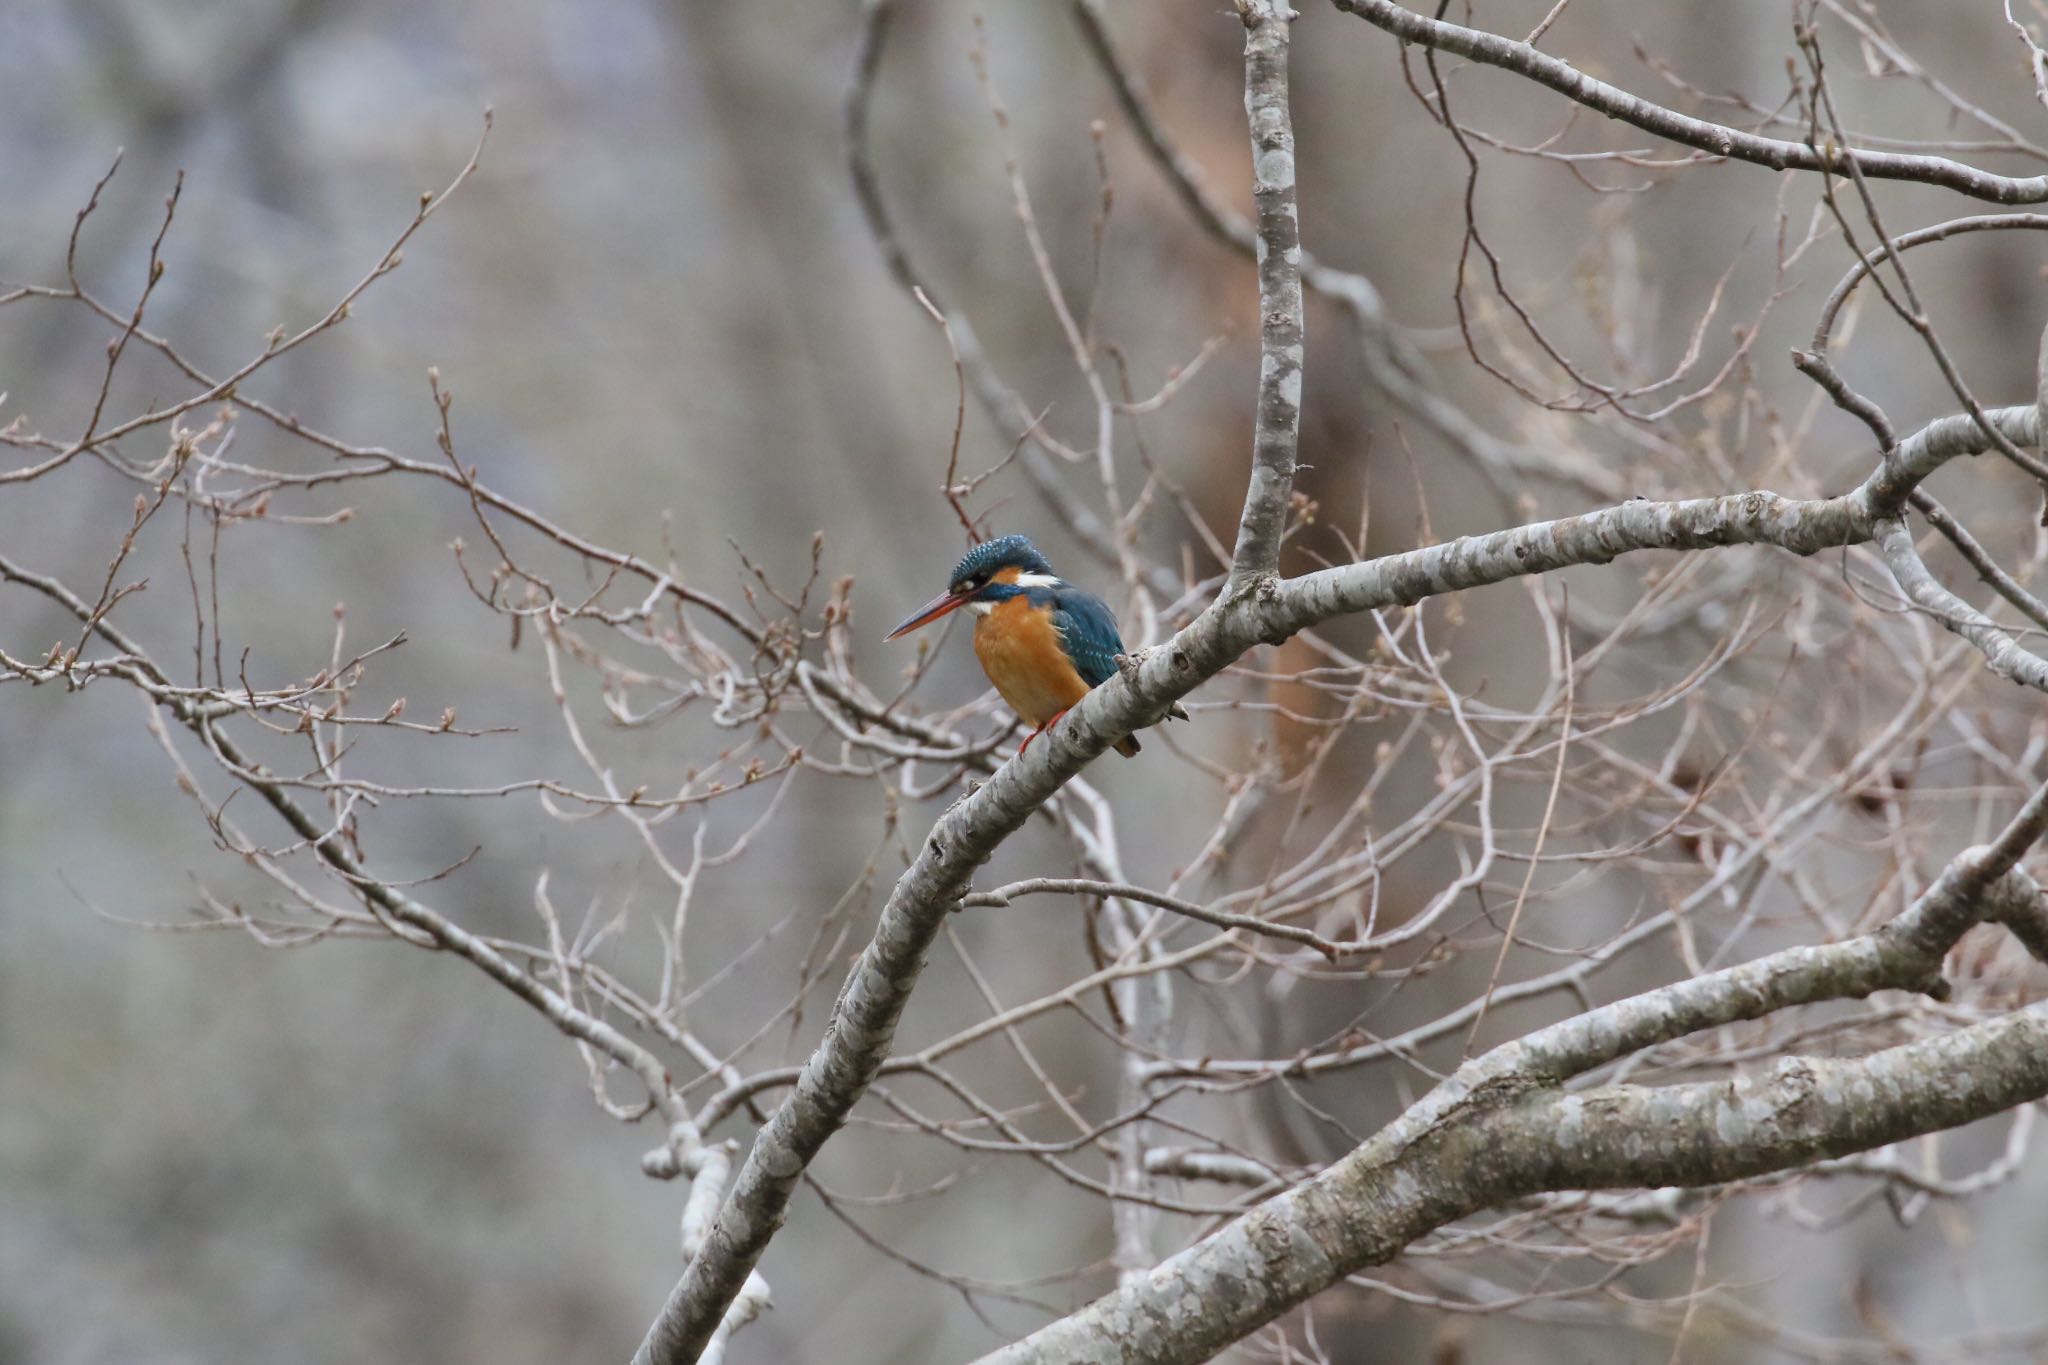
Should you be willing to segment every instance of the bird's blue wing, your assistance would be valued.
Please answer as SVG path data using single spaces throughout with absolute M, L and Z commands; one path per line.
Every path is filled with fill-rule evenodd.
M 1116 621 L 1108 606 L 1099 599 L 1079 589 L 1064 586 L 1052 592 L 1052 623 L 1060 633 L 1065 650 L 1085 682 L 1093 689 L 1117 673 L 1116 656 L 1124 651 Z

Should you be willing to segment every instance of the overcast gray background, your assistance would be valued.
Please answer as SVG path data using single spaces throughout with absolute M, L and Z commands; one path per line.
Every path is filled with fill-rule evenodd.
M 779 573 L 799 572 L 821 527 L 870 637 L 937 587 L 960 539 L 933 493 L 952 420 L 952 372 L 931 324 L 892 288 L 858 219 L 839 157 L 839 103 L 855 28 L 852 4 L 689 5 L 642 2 L 0 0 L 0 280 L 56 281 L 71 218 L 120 145 L 128 155 L 84 239 L 87 279 L 127 301 L 175 168 L 188 176 L 151 322 L 220 369 L 326 308 L 469 153 L 488 103 L 498 122 L 481 170 L 347 324 L 267 379 L 264 394 L 349 439 L 431 454 L 430 363 L 457 393 L 458 440 L 491 481 L 600 539 L 655 554 L 666 507 L 687 569 L 722 592 L 735 584 L 728 534 Z M 678 1189 L 642 1178 L 636 1160 L 657 1136 L 598 1114 L 564 1040 L 463 964 L 388 945 L 267 953 L 231 935 L 154 935 L 97 915 L 175 922 L 206 882 L 238 886 L 172 782 L 135 698 L 107 687 L 0 691 L 0 1362 L 623 1360 L 674 1277 Z M 1123 131 L 1062 6 L 1009 4 L 981 10 L 1040 214 L 1069 280 L 1084 279 L 1094 187 L 1086 125 L 1106 118 L 1119 192 L 1102 314 L 1141 372 L 1157 375 L 1228 321 L 1236 336 L 1153 431 L 1157 452 L 1227 529 L 1250 440 L 1252 270 L 1187 224 Z M 418 487 L 373 497 L 356 522 L 327 532 L 250 531 L 230 546 L 229 636 L 285 675 L 323 658 L 333 602 L 346 598 L 357 642 L 411 633 L 376 694 L 522 728 L 520 739 L 419 752 L 429 774 L 469 779 L 567 768 L 537 667 L 465 593 L 444 545 L 475 530 L 459 497 Z M 1085 410 L 1016 230 L 968 52 L 966 10 L 918 0 L 901 20 L 877 106 L 878 160 L 908 238 L 1023 391 L 1086 434 Z M 1456 160 L 1401 86 L 1390 41 L 1357 21 L 1308 5 L 1296 61 L 1304 234 L 1318 254 L 1373 275 L 1404 323 L 1444 328 L 1462 183 Z M 1728 1277 L 1750 1277 L 1764 1245 L 1812 1274 L 1785 1298 L 1826 1297 L 1823 1326 L 1855 1332 L 1847 1285 L 1864 1276 L 1915 1332 L 2025 1323 L 2039 1301 L 2039 1171 L 1980 1218 L 1966 1291 L 1934 1219 L 1909 1236 L 1875 1215 L 1830 1238 L 1715 1241 Z M 765 1263 L 781 1308 L 739 1340 L 738 1361 L 958 1360 L 996 1342 L 957 1299 L 875 1256 L 809 1205 Z M 628 839 L 565 828 L 514 802 L 433 808 L 387 837 L 424 870 L 487 846 L 442 902 L 471 927 L 532 937 L 531 880 L 544 862 L 568 905 L 619 907 L 646 878 Z M 1647 95 L 1665 91 L 1629 53 L 1637 39 L 1710 88 L 1781 89 L 1787 6 L 1762 0 L 1644 6 L 1580 1 L 1547 44 Z M 900 1246 L 1000 1277 L 1106 1251 L 1101 1208 L 1002 1166 L 950 1198 L 877 1215 Z M 1187 145 L 1234 202 L 1246 199 L 1237 22 L 1219 5 L 1114 5 L 1112 18 Z M 872 824 L 801 802 L 770 851 L 711 884 L 697 913 L 707 962 L 740 950 L 783 913 L 830 904 L 874 842 Z M 1774 176 L 1737 168 L 1694 173 L 1631 205 L 1663 314 L 1683 330 L 1747 233 L 1769 233 Z M 2031 243 L 1987 241 L 1926 266 L 1978 391 L 2005 403 L 2030 393 L 2038 261 Z M 125 525 L 133 490 L 87 465 L 0 498 L 0 545 L 28 563 L 90 583 Z M 49 305 L 0 311 L 0 414 L 71 432 L 96 381 L 107 330 Z M 1354 518 L 1364 450 L 1391 460 L 1388 422 L 1313 312 L 1305 457 L 1334 516 Z M 2042 122 L 1994 4 L 1882 6 L 1921 57 L 2031 128 Z M 1574 199 L 1557 168 L 1507 160 L 1491 167 L 1487 201 L 1528 279 L 1568 270 L 1607 207 Z M 1473 1360 L 1664 1359 L 1669 1345 L 1473 1322 Z M 1076 951 L 1014 922 L 972 928 L 1012 999 L 1057 981 Z M 173 539 L 142 551 L 153 594 L 123 609 L 166 652 L 190 646 Z M 1503 524 L 1507 512 L 1414 435 L 1440 534 Z M 1336 1358 L 1404 1361 L 1436 1339 L 1436 1323 L 1373 1304 Z M 1946 410 L 1915 353 L 1896 339 L 1858 353 L 1909 420 Z M 1106 775 L 1135 848 L 1172 815 L 1157 768 Z M 1563 121 L 1561 106 L 1494 80 L 1473 85 L 1467 113 L 1495 112 L 1533 140 Z M 40 654 L 64 628 L 18 596 L 0 596 L 0 646 Z M 889 1147 L 855 1133 L 825 1174 L 873 1192 L 889 1183 Z M 1924 132 L 1935 119 L 1909 88 L 1868 87 L 1856 116 Z M 920 1033 L 979 1010 L 951 970 L 919 994 Z M 1502 394 L 1446 352 L 1446 388 L 1506 431 Z M 1414 520 L 1405 464 L 1392 463 L 1375 511 L 1397 540 Z M 1810 322 L 1811 287 L 1756 353 L 1772 370 Z M 1846 468 L 1862 457 L 1853 429 L 1822 421 L 1815 467 Z M 963 702 L 981 687 L 956 639 L 933 696 Z M 1063 548 L 1015 483 L 1003 523 Z M 1548 4 L 1485 4 L 1487 26 L 1524 32 Z M 145 365 L 120 392 L 132 405 L 179 390 Z M 967 449 L 977 469 L 1003 453 L 977 419 Z M 902 661 L 867 643 L 867 673 L 880 685 Z M 1747 1359 L 1752 1344 L 1704 1342 L 1698 1358 Z M 1022 840 L 1001 865 L 1014 873 L 1050 845 Z M 820 1022 L 814 1009 L 786 1048 L 799 1057 Z M 769 956 L 758 987 L 777 990 L 788 961 Z

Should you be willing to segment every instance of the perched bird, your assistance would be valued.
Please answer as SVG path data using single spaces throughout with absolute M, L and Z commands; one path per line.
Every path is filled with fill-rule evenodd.
M 1035 728 L 1019 752 L 1093 688 L 1117 673 L 1116 657 L 1124 651 L 1114 616 L 1105 602 L 1057 577 L 1045 557 L 1022 535 L 1008 535 L 975 546 L 954 568 L 946 591 L 905 620 L 885 637 L 892 641 L 963 606 L 977 614 L 974 647 L 985 672 L 1007 704 Z M 1113 746 L 1125 758 L 1137 755 L 1141 748 L 1136 736 L 1125 736 Z M 1176 703 L 1168 714 L 1184 720 L 1188 714 Z

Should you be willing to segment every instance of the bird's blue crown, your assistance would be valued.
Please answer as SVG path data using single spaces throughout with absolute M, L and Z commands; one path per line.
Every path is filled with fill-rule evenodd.
M 1026 536 L 1008 535 L 984 542 L 968 552 L 953 570 L 949 584 L 956 587 L 973 579 L 992 575 L 1000 569 L 1015 567 L 1027 573 L 1051 575 L 1053 571 L 1051 565 Z

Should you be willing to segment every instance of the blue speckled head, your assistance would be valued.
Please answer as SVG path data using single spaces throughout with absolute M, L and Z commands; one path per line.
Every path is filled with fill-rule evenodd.
M 1008 535 L 982 543 L 968 552 L 954 569 L 948 586 L 955 590 L 972 580 L 991 576 L 1001 569 L 1015 567 L 1027 573 L 1051 576 L 1053 572 L 1051 565 L 1026 536 Z

